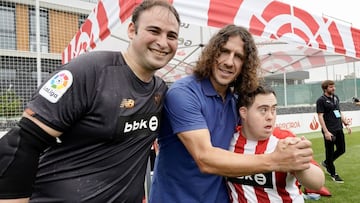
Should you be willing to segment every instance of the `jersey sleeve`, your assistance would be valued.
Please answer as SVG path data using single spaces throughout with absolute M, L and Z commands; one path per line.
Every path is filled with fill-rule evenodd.
M 319 113 L 324 113 L 325 109 L 324 111 L 323 99 L 321 96 L 316 102 L 316 112 Z
M 280 139 L 283 139 L 287 137 L 296 137 L 296 135 L 290 131 L 289 130 L 278 128 L 280 127 L 275 127 L 273 131 L 273 135 Z
M 94 98 L 96 94 L 96 74 L 92 66 L 91 61 L 87 60 L 80 60 L 85 57 L 79 57 L 80 59 L 65 65 L 54 72 L 49 79 L 42 84 L 34 94 L 32 98 L 28 103 L 26 108 L 32 110 L 30 111 L 35 113 L 32 115 L 50 127 L 62 132 L 69 128 L 73 123 L 80 119 L 82 115 L 86 113 L 88 108 L 91 106 L 91 102 Z

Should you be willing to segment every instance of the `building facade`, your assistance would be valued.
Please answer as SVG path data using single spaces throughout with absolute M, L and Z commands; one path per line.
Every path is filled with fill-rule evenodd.
M 61 65 L 61 54 L 87 17 L 91 10 L 96 6 L 97 0 L 73 0 L 69 1 L 57 0 L 0 0 L 0 105 L 0 130 L 6 128 L 11 127 L 13 123 L 8 121 L 17 120 L 21 114 L 26 103 L 39 85 L 52 71 Z

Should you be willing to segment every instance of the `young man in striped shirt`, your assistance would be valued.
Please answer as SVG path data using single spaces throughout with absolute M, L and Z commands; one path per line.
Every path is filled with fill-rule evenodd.
M 263 154 L 273 152 L 279 140 L 289 137 L 296 137 L 289 131 L 281 129 L 275 127 L 277 99 L 274 90 L 270 87 L 261 84 L 256 90 L 248 94 L 243 94 L 239 99 L 237 105 L 240 115 L 242 124 L 237 127 L 237 131 L 234 135 L 230 147 L 230 151 L 243 154 Z M 233 203 L 244 202 L 254 203 L 257 202 L 274 202 L 303 203 L 304 201 L 302 194 L 299 188 L 299 184 L 309 189 L 319 190 L 323 186 L 325 181 L 323 172 L 317 163 L 313 160 L 308 169 L 302 171 L 286 172 L 276 172 L 276 171 L 240 177 L 227 178 L 227 181 L 230 194 L 230 198 Z

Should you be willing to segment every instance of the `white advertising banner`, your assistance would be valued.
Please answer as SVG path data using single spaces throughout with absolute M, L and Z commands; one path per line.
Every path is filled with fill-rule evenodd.
M 277 115 L 277 119 L 276 126 L 285 129 L 289 130 L 296 134 L 308 133 L 313 132 L 319 132 L 321 131 L 321 127 L 318 120 L 317 113 L 304 113 L 302 114 L 295 114 Z M 349 119 L 351 124 L 350 125 L 351 127 L 355 127 L 360 126 L 360 110 L 356 111 L 343 111 L 343 113 L 347 119 Z M 0 137 L 6 133 L 7 132 L 1 132 L 0 130 Z
M 281 128 L 289 130 L 296 134 L 315 132 L 319 132 L 321 131 L 321 127 L 318 120 L 317 113 L 304 113 L 302 114 L 295 114 L 277 115 L 277 119 L 276 126 L 277 126 Z M 349 119 L 351 124 L 350 125 L 351 127 L 360 126 L 360 111 L 343 111 L 343 113 L 347 119 Z

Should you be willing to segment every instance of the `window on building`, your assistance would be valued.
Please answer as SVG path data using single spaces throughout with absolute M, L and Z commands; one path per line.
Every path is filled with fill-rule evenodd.
M 78 23 L 78 27 L 79 29 L 86 20 L 88 15 L 82 14 L 80 14 L 78 20 L 79 18 Z
M 13 4 L 0 3 L 0 49 L 6 49 L 15 50 L 16 48 L 16 33 L 15 26 L 16 28 L 15 21 L 15 8 Z
M 48 11 L 44 9 L 40 8 L 40 48 L 41 52 L 48 53 L 49 51 L 49 34 L 48 30 L 49 26 L 48 19 Z M 29 13 L 30 24 L 29 22 L 30 29 L 29 27 L 30 33 L 30 51 L 32 52 L 36 52 L 36 25 L 36 12 L 34 8 L 30 8 Z

